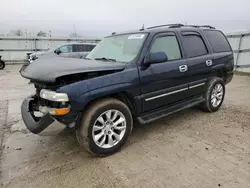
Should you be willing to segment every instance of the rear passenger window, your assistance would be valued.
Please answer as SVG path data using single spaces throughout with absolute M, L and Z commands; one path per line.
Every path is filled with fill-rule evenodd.
M 204 55 L 208 53 L 207 49 L 203 40 L 201 37 L 201 36 L 194 34 L 183 34 L 183 45 L 186 52 L 187 58 L 190 58 Z
M 219 31 L 213 30 L 205 30 L 204 33 L 212 47 L 214 51 L 215 52 L 219 53 L 220 52 L 224 52 L 231 51 L 231 48 L 227 40 L 223 34 Z
M 83 52 L 88 51 L 86 49 L 86 45 L 78 45 L 79 49 L 79 52 Z
M 74 52 L 89 52 L 96 46 L 92 45 L 82 44 L 77 44 L 75 45 L 74 46 Z
M 173 60 L 182 58 L 181 57 L 180 49 L 178 43 L 178 42 L 175 36 L 163 36 L 156 39 L 155 40 L 152 45 L 150 52 L 160 52 L 162 51 L 166 53 L 168 57 L 168 60 Z

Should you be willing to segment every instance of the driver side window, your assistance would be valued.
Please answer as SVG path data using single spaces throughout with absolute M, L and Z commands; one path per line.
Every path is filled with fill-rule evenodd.
M 59 51 L 62 53 L 71 53 L 72 51 L 72 45 L 66 45 L 61 47 L 60 46 Z
M 151 52 L 165 52 L 168 57 L 168 61 L 169 60 L 181 59 L 181 54 L 177 39 L 176 40 L 176 36 L 172 36 L 168 35 L 170 36 L 163 36 L 156 38 L 151 47 L 150 53 Z

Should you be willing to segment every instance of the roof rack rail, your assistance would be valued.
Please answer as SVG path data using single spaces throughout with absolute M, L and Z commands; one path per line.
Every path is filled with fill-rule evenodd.
M 162 27 L 176 28 L 183 27 L 196 27 L 194 28 L 206 27 L 211 29 L 215 29 L 215 27 L 208 25 L 190 25 L 176 24 L 167 24 L 165 25 L 161 25 L 149 27 L 146 29 L 152 29 Z
M 183 26 L 190 27 L 196 27 L 194 28 L 206 27 L 211 29 L 215 29 L 215 27 L 208 25 L 185 25 Z
M 208 25 L 202 25 L 199 27 L 207 27 L 211 29 L 215 29 L 215 27 Z
M 185 25 L 182 24 L 168 24 L 164 25 L 161 25 L 149 27 L 146 29 L 151 29 L 156 28 L 169 26 L 167 27 L 181 27 Z

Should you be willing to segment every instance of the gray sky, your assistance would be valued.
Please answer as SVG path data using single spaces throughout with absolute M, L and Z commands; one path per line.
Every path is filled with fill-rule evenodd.
M 56 36 L 69 35 L 69 33 L 74 32 L 74 24 L 78 34 L 89 36 L 108 35 L 114 31 L 120 31 L 141 28 L 142 24 L 149 26 L 161 24 L 174 23 L 203 24 L 209 24 L 225 31 L 244 30 L 250 30 L 250 0 L 161 0 L 84 0 L 1 0 L 0 23 L 0 33 L 6 33 L 10 30 L 20 28 L 34 34 L 40 30 L 47 32 L 51 29 L 52 35 Z

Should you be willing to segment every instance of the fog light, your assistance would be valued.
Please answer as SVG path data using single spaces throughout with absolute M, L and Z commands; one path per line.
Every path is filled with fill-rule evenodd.
M 39 107 L 39 111 L 44 114 L 48 113 L 49 111 L 48 112 L 48 107 L 40 106 Z

